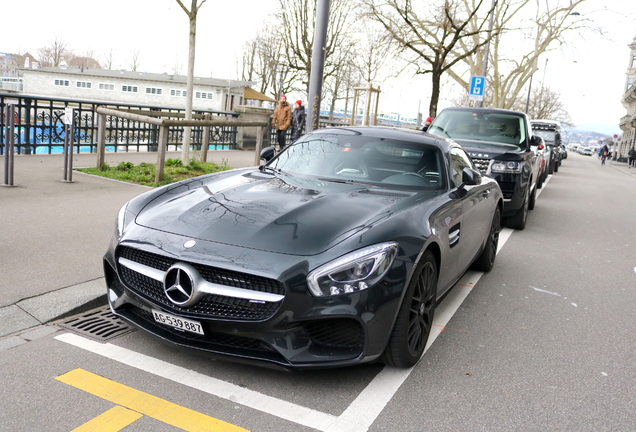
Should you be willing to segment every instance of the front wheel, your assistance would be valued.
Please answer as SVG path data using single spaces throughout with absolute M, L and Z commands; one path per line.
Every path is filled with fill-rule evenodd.
M 482 252 L 472 265 L 471 268 L 478 271 L 488 272 L 493 268 L 497 252 L 501 220 L 501 213 L 498 207 L 494 214 L 489 234 Z
M 527 219 L 528 211 L 528 207 L 530 191 L 526 191 L 523 203 L 521 207 L 514 215 L 507 218 L 506 221 L 506 226 L 512 229 L 521 230 L 525 229 Z
M 380 360 L 387 365 L 403 368 L 407 368 L 416 364 L 423 354 L 431 330 L 436 303 L 437 279 L 437 263 L 431 251 L 426 251 L 423 256 L 414 276 L 410 282 L 403 300 L 387 346 Z

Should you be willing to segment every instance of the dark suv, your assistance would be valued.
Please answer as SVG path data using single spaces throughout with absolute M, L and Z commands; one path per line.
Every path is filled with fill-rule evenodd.
M 542 145 L 542 140 L 532 135 L 529 119 L 525 113 L 501 109 L 475 108 L 448 108 L 441 111 L 429 127 L 428 133 L 452 139 L 461 145 L 470 155 L 481 172 L 494 178 L 498 183 L 504 195 L 504 205 L 503 216 L 508 227 L 520 230 L 525 228 L 528 211 L 534 208 L 536 198 L 537 182 L 540 168 L 535 153 L 531 147 Z
M 560 147 L 562 143 L 561 134 L 561 126 L 559 122 L 554 120 L 531 120 L 531 126 L 534 134 L 540 136 L 544 139 L 545 143 L 550 149 L 551 156 L 549 166 L 548 174 L 553 174 L 554 172 L 558 172 L 563 156 Z

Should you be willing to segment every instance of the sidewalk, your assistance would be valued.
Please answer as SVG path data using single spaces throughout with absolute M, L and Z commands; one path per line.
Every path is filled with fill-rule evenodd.
M 103 277 L 102 258 L 110 241 L 117 212 L 126 201 L 150 188 L 84 174 L 79 172 L 72 172 L 72 183 L 63 182 L 64 162 L 62 155 L 38 155 L 16 155 L 14 162 L 14 187 L 0 187 L 0 267 L 2 274 L 0 281 L 0 338 L 106 304 L 106 287 Z M 218 150 L 208 153 L 208 161 L 220 164 L 225 160 L 231 168 L 252 167 L 254 160 L 254 151 Z M 106 162 L 113 167 L 123 161 L 138 164 L 142 162 L 156 163 L 156 153 L 115 153 L 106 155 Z M 73 168 L 96 166 L 96 154 L 80 154 L 73 157 Z M 0 184 L 4 182 L 4 156 L 0 156 Z M 165 158 L 180 158 L 180 152 L 169 152 Z

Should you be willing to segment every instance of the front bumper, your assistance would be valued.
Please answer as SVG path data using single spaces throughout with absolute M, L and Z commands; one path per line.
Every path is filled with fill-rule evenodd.
M 186 239 L 162 233 L 161 250 L 139 238 L 110 248 L 105 256 L 104 263 L 109 303 L 113 313 L 167 342 L 216 357 L 289 369 L 335 367 L 373 361 L 384 351 L 401 299 L 403 288 L 411 268 L 410 264 L 397 259 L 382 281 L 365 291 L 341 296 L 318 298 L 311 295 L 306 284 L 306 274 L 315 266 L 308 257 L 294 257 L 202 242 L 193 250 L 177 252 Z M 121 265 L 121 258 L 136 261 L 164 272 L 176 262 L 191 264 L 207 280 L 264 292 L 283 294 L 278 302 L 261 302 L 209 294 L 194 305 L 185 307 L 174 304 L 165 293 L 163 283 Z M 203 336 L 154 321 L 153 310 L 199 322 L 203 330 Z

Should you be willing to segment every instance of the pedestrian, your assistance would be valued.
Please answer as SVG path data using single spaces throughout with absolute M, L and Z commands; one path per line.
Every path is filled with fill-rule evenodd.
M 299 139 L 302 135 L 304 131 L 306 120 L 306 115 L 304 106 L 302 104 L 302 100 L 297 100 L 295 103 L 293 112 L 292 112 L 291 135 L 291 142 L 293 143 Z
M 272 122 L 272 127 L 276 128 L 277 140 L 280 152 L 285 146 L 286 134 L 291 124 L 292 116 L 292 112 L 290 104 L 287 101 L 287 97 L 281 94 L 279 102 L 274 111 Z
M 602 165 L 605 165 L 606 159 L 609 155 L 609 149 L 607 145 L 608 144 L 604 144 L 600 152 L 601 156 Z
M 427 117 L 427 118 L 424 125 L 421 130 L 425 132 L 427 131 L 429 127 L 432 122 L 432 118 L 431 117 Z
M 628 168 L 635 167 L 636 167 L 636 149 L 634 146 L 629 150 L 628 155 Z

